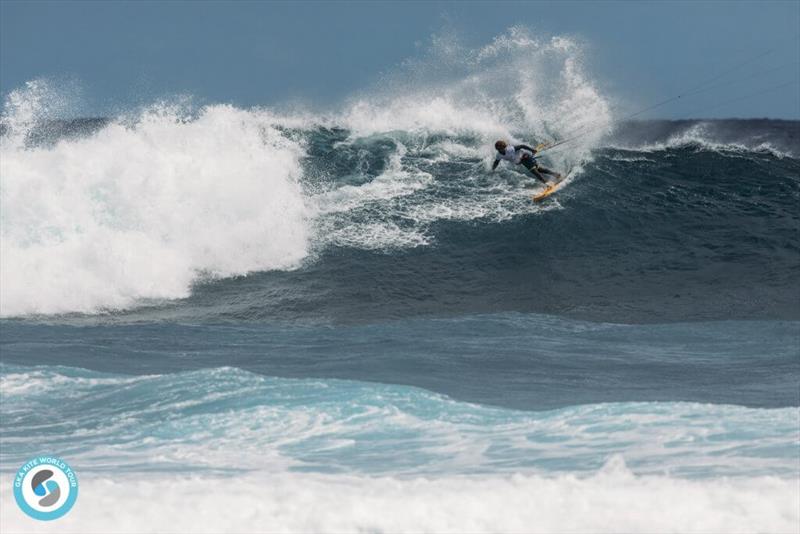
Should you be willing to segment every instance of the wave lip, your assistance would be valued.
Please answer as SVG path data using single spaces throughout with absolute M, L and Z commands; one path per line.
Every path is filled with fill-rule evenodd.
M 800 153 L 800 122 L 788 120 L 756 119 L 686 119 L 684 120 L 649 120 L 629 121 L 618 124 L 613 131 L 603 139 L 603 146 L 641 152 L 659 152 L 673 148 L 695 146 L 707 151 L 722 151 L 746 153 L 768 153 L 778 158 L 797 158 Z

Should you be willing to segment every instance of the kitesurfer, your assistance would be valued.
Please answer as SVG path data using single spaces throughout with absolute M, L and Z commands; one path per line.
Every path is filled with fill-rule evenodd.
M 517 164 L 521 164 L 527 169 L 537 178 L 545 184 L 549 185 L 549 181 L 542 175 L 547 174 L 555 177 L 557 181 L 561 179 L 561 175 L 556 172 L 539 165 L 536 156 L 537 150 L 525 144 L 519 144 L 511 146 L 503 140 L 499 140 L 494 144 L 497 151 L 492 167 L 492 171 L 496 169 L 502 159 Z

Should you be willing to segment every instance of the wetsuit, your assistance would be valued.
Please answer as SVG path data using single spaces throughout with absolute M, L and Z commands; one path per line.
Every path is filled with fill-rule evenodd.
M 492 166 L 492 170 L 496 169 L 501 160 L 509 161 L 515 164 L 521 164 L 542 182 L 548 183 L 542 174 L 548 174 L 558 178 L 560 174 L 539 165 L 537 160 L 534 155 L 536 150 L 524 144 L 519 144 L 512 146 L 507 146 L 502 154 L 499 150 L 496 155 L 495 160 Z

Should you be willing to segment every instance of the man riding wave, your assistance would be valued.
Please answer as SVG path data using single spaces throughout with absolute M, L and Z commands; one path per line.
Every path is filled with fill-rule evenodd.
M 496 169 L 502 159 L 517 164 L 521 164 L 527 169 L 537 178 L 545 184 L 550 185 L 543 175 L 544 173 L 555 177 L 557 181 L 561 179 L 561 174 L 539 165 L 536 156 L 537 150 L 525 144 L 520 144 L 509 146 L 505 141 L 499 140 L 494 144 L 497 151 L 492 167 L 492 171 Z

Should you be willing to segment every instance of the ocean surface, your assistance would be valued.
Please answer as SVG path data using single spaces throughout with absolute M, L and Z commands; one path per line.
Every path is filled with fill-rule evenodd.
M 498 102 L 484 95 L 480 79 L 451 80 L 427 92 L 361 95 L 330 113 L 160 103 L 112 118 L 55 120 L 42 111 L 55 107 L 52 89 L 38 80 L 10 96 L 3 114 L 0 167 L 0 523 L 3 531 L 104 532 L 112 531 L 615 532 L 798 532 L 800 515 L 800 122 L 768 120 L 614 121 L 614 113 L 563 44 L 538 49 L 542 68 L 556 68 L 561 86 L 548 90 L 502 65 L 487 78 L 517 83 L 515 97 Z M 29 458 L 45 452 L 67 459 L 78 475 L 82 492 L 74 510 L 52 525 L 29 520 L 12 504 L 12 473 Z M 543 154 L 544 165 L 560 170 L 574 168 L 567 185 L 543 204 L 530 201 L 539 186 L 519 167 L 489 172 L 494 138 L 532 142 L 563 139 L 578 132 L 586 135 Z M 509 48 L 496 44 L 479 52 L 489 59 Z M 470 59 L 473 78 L 483 72 L 480 54 Z

